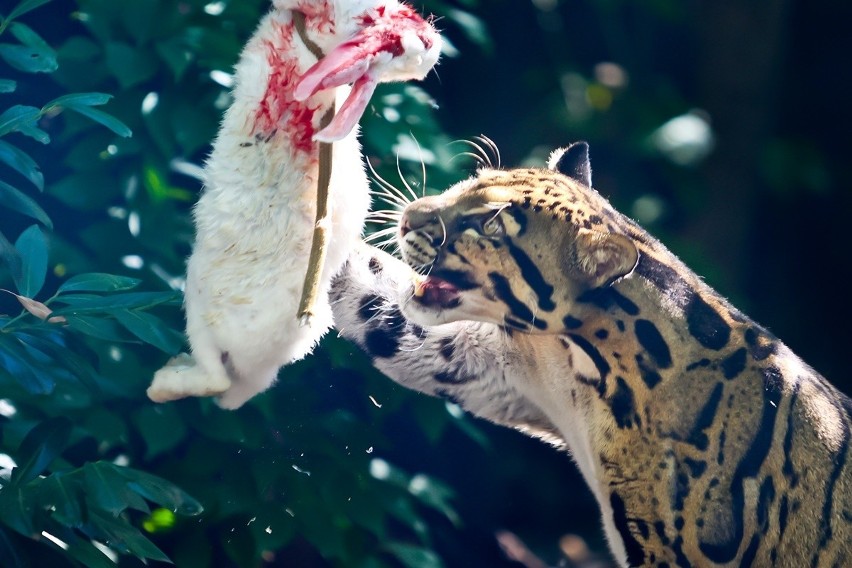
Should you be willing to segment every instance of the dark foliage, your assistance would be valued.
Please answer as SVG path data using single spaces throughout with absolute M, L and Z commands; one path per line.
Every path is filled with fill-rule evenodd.
M 154 370 L 183 347 L 179 286 L 192 235 L 189 213 L 200 187 L 197 175 L 228 99 L 229 71 L 267 4 L 267 0 L 24 0 L 0 14 L 0 558 L 2 566 L 114 566 L 154 565 L 168 558 L 181 567 L 224 566 L 516 566 L 498 548 L 497 530 L 510 529 L 551 565 L 558 561 L 560 536 L 574 532 L 603 552 L 596 505 L 567 457 L 541 443 L 464 416 L 455 406 L 405 391 L 382 377 L 347 343 L 329 336 L 312 357 L 283 371 L 276 387 L 235 413 L 222 412 L 206 399 L 154 406 L 143 394 Z M 847 217 L 852 213 L 849 125 L 850 6 L 843 3 L 656 0 L 644 3 L 613 1 L 423 0 L 423 10 L 437 14 L 449 44 L 438 72 L 423 85 L 383 85 L 362 124 L 365 152 L 382 176 L 399 186 L 403 175 L 416 191 L 438 191 L 465 175 L 464 145 L 450 141 L 483 133 L 497 141 L 504 165 L 541 164 L 551 149 L 581 139 L 590 141 L 595 186 L 664 241 L 710 282 L 848 393 L 852 387 L 841 360 L 850 337 L 846 304 Z M 517 551 L 520 543 L 500 532 L 502 547 Z M 579 550 L 578 540 L 562 539 L 564 550 Z

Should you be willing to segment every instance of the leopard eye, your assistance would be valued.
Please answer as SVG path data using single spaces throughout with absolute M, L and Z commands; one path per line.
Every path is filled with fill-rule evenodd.
M 505 234 L 505 230 L 501 219 L 499 215 L 493 215 L 485 220 L 484 221 L 481 226 L 483 235 L 491 237 L 496 236 L 501 236 Z

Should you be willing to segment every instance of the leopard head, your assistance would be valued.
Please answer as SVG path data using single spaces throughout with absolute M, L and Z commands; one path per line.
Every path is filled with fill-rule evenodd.
M 633 271 L 638 259 L 638 250 L 626 227 L 631 223 L 618 213 L 592 187 L 587 143 L 580 142 L 554 152 L 546 169 L 482 169 L 473 177 L 457 184 L 440 195 L 421 198 L 409 204 L 402 213 L 397 237 L 404 260 L 424 276 L 412 286 L 412 300 L 405 305 L 406 316 L 425 326 L 464 320 L 491 322 L 508 328 L 541 333 L 561 333 L 565 328 L 564 316 L 570 312 L 577 297 L 590 290 L 609 286 Z

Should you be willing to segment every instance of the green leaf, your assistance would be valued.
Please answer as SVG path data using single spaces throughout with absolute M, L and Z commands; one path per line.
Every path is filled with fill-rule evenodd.
M 117 294 L 109 296 L 89 298 L 82 298 L 72 304 L 54 311 L 54 316 L 63 315 L 89 314 L 96 313 L 111 313 L 116 310 L 145 309 L 155 306 L 168 303 L 179 303 L 181 296 L 180 292 L 137 292 L 132 293 Z M 61 299 L 68 301 L 67 297 Z
M 156 50 L 161 59 L 163 59 L 172 71 L 175 81 L 179 81 L 192 61 L 194 56 L 192 51 L 186 46 L 184 41 L 177 37 L 173 37 L 165 41 L 161 41 L 156 44 Z
M 22 262 L 19 253 L 3 234 L 0 231 L 0 260 L 7 267 L 12 278 L 17 279 L 21 278 L 22 272 Z
M 149 512 L 149 510 L 145 504 L 138 496 L 129 490 L 126 479 L 116 474 L 112 465 L 105 462 L 86 463 L 83 468 L 84 474 L 86 499 L 89 504 L 107 512 L 116 517 L 131 505 L 131 500 L 134 508 Z
M 44 188 L 44 179 L 37 163 L 27 154 L 21 150 L 5 141 L 0 140 L 0 161 L 17 171 L 35 185 L 42 192 Z
M 70 207 L 85 211 L 96 211 L 106 209 L 120 194 L 119 181 L 109 176 L 106 172 L 98 171 L 96 172 L 83 172 L 71 174 L 56 182 L 49 184 L 47 188 L 48 193 Z
M 144 170 L 144 174 L 143 183 L 152 200 L 157 203 L 163 201 L 172 199 L 184 201 L 190 201 L 194 198 L 192 193 L 184 189 L 170 186 L 167 182 L 163 173 L 153 166 L 147 166 Z
M 129 481 L 129 485 L 133 490 L 146 499 L 181 515 L 194 516 L 202 513 L 204 509 L 200 503 L 175 485 L 163 479 L 141 471 L 128 468 L 123 468 L 113 465 L 117 472 Z
M 49 532 L 66 543 L 68 547 L 63 553 L 78 561 L 88 568 L 116 568 L 116 564 L 88 540 L 83 539 L 74 532 L 70 530 L 62 530 L 62 527 L 47 527 Z
M 110 71 L 116 78 L 123 89 L 127 89 L 151 79 L 156 74 L 158 67 L 156 59 L 148 51 L 120 42 L 111 42 L 106 45 L 106 64 Z
M 16 381 L 29 393 L 35 395 L 46 395 L 52 393 L 55 387 L 55 381 L 42 367 L 38 362 L 31 359 L 19 340 L 9 334 L 0 334 L 0 368 Z
M 14 334 L 29 350 L 39 353 L 49 361 L 51 366 L 59 368 L 56 373 L 62 372 L 77 380 L 92 392 L 100 392 L 100 387 L 96 380 L 97 374 L 91 364 L 83 357 L 77 354 L 74 350 L 52 338 L 35 335 L 36 328 L 30 328 L 32 332 L 18 330 Z
M 86 106 L 76 106 L 67 108 L 90 119 L 106 127 L 118 135 L 126 138 L 132 136 L 132 130 L 118 119 L 103 111 Z
M 95 509 L 90 512 L 90 522 L 100 531 L 107 542 L 113 547 L 130 552 L 138 557 L 170 563 L 169 558 L 137 529 L 122 519 L 113 517 Z
M 44 106 L 44 111 L 58 107 L 62 107 L 69 108 L 97 106 L 105 104 L 112 98 L 112 95 L 94 92 L 88 93 L 74 93 L 61 96 L 51 101 Z
M 20 235 L 15 244 L 16 249 L 20 255 L 22 262 L 22 274 L 15 282 L 18 291 L 23 297 L 34 298 L 42 288 L 47 273 L 48 263 L 48 245 L 44 234 L 37 225 L 32 225 Z
M 33 107 L 21 105 L 16 105 L 6 110 L 0 117 L 0 136 L 16 131 L 30 137 L 43 144 L 49 143 L 50 139 L 49 135 L 38 127 L 37 121 L 41 116 L 41 111 Z
M 66 316 L 66 324 L 73 330 L 98 339 L 115 342 L 125 342 L 129 340 L 122 332 L 122 328 L 115 321 L 97 317 L 77 315 Z
M 102 448 L 127 447 L 129 434 L 126 412 L 115 412 L 110 409 L 110 405 L 101 405 L 88 412 L 84 423 L 80 426 L 99 441 Z M 159 406 L 169 406 L 167 405 L 155 405 Z M 153 406 L 147 404 L 144 406 Z
M 30 217 L 40 222 L 49 228 L 52 228 L 52 222 L 42 208 L 33 200 L 29 197 L 10 185 L 0 180 L 0 203 L 8 208 Z
M 87 273 L 74 276 L 65 281 L 58 289 L 58 293 L 77 292 L 112 292 L 128 290 L 136 287 L 142 281 L 134 278 L 103 273 Z
M 7 20 L 14 20 L 26 13 L 35 9 L 47 3 L 52 0 L 22 0 L 10 13 L 7 18 Z
M 103 297 L 99 294 L 87 293 L 65 293 L 52 300 L 54 301 L 70 305 L 74 305 L 80 303 L 87 304 L 93 301 L 99 300 Z
M 16 531 L 20 534 L 33 539 L 36 535 L 33 518 L 38 512 L 33 504 L 21 487 L 10 485 L 0 490 L 0 522 Z
M 10 93 L 15 91 L 17 87 L 16 81 L 7 79 L 0 79 L 0 94 L 5 93 Z
M 453 491 L 447 486 L 435 479 L 424 474 L 417 474 L 411 478 L 408 488 L 410 493 L 416 497 L 424 504 L 431 507 L 445 515 L 453 524 L 458 525 L 460 522 L 460 518 L 450 503 L 454 495 Z
M 17 131 L 24 135 L 29 137 L 43 144 L 47 144 L 51 141 L 49 134 L 40 128 L 35 122 L 31 124 L 23 124 L 18 127 Z
M 387 543 L 384 548 L 396 558 L 405 566 L 409 568 L 443 568 L 444 565 L 440 558 L 433 552 L 424 548 L 401 543 Z
M 64 417 L 53 417 L 38 424 L 27 434 L 17 452 L 17 459 L 18 467 L 12 470 L 11 479 L 11 486 L 20 486 L 38 477 L 61 453 L 64 449 L 70 436 L 73 424 L 70 420 Z
M 19 105 L 14 105 L 3 112 L 0 116 L 0 136 L 6 135 L 14 131 L 19 131 L 28 125 L 35 125 L 36 121 L 41 117 L 41 110 L 33 106 Z
M 89 541 L 78 538 L 64 539 L 68 546 L 66 554 L 72 558 L 80 562 L 88 568 L 115 568 L 116 564 L 100 550 Z
M 15 38 L 19 40 L 24 45 L 28 47 L 41 49 L 52 50 L 48 43 L 43 40 L 32 28 L 20 22 L 14 22 L 9 26 L 9 30 Z M 53 54 L 55 58 L 55 51 Z
M 38 482 L 36 490 L 40 506 L 44 509 L 52 511 L 52 517 L 65 527 L 74 528 L 79 528 L 83 525 L 84 519 L 81 503 L 81 487 L 76 472 L 58 472 L 47 476 Z
M 133 334 L 143 341 L 171 355 L 176 355 L 184 345 L 184 335 L 172 329 L 160 319 L 149 313 L 138 311 L 120 310 L 113 313 L 114 317 Z
M 146 460 L 150 460 L 155 457 L 172 449 L 184 441 L 187 430 L 186 426 L 174 405 L 145 405 L 135 414 L 134 421 L 147 447 Z
M 22 45 L 4 43 L 0 45 L 0 57 L 4 60 L 13 68 L 19 71 L 30 73 L 51 73 L 58 69 L 58 65 L 55 52 L 50 48 L 26 46 Z
M 64 61 L 85 62 L 90 62 L 96 58 L 101 52 L 100 46 L 89 37 L 80 35 L 76 35 L 69 38 L 59 47 L 58 51 L 60 59 Z
M 152 533 L 171 530 L 175 526 L 176 516 L 172 511 L 163 508 L 159 508 L 152 511 L 148 518 L 143 521 L 142 526 L 145 531 Z
M 27 565 L 18 553 L 14 544 L 7 533 L 0 527 L 0 558 L 4 558 L 4 565 L 8 568 L 27 568 Z
M 186 103 L 175 105 L 175 111 L 171 116 L 171 122 L 176 141 L 181 145 L 186 155 L 191 155 L 207 145 L 215 135 L 215 129 L 216 117 L 198 105 Z

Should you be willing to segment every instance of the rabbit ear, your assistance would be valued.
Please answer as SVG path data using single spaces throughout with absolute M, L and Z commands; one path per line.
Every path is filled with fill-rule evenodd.
M 371 73 L 367 73 L 355 82 L 349 95 L 338 112 L 327 126 L 315 134 L 314 139 L 321 142 L 332 142 L 342 139 L 353 130 L 364 112 L 379 81 Z
M 353 83 L 352 91 L 331 123 L 314 136 L 315 140 L 323 142 L 333 142 L 344 138 L 355 126 L 366 108 L 378 82 L 377 76 L 370 72 L 370 66 L 375 57 L 371 44 L 370 38 L 361 34 L 337 47 L 306 71 L 297 84 L 294 90 L 294 98 L 302 102 L 319 91 Z
M 305 72 L 295 87 L 293 95 L 297 101 L 304 101 L 318 91 L 354 82 L 366 73 L 369 68 L 373 55 L 365 53 L 364 46 L 356 39 L 342 44 L 331 51 Z

